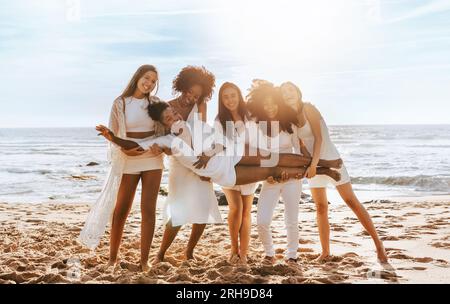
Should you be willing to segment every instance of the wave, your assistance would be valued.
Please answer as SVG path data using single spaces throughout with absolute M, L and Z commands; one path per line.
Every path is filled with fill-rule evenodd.
M 66 170 L 61 170 L 41 169 L 33 169 L 13 168 L 7 168 L 4 170 L 8 173 L 19 174 L 27 174 L 31 173 L 44 175 L 49 174 L 55 174 L 53 173 L 62 174 L 70 174 L 73 172 Z
M 18 195 L 29 194 L 35 192 L 32 190 L 16 190 L 18 191 L 8 192 L 4 192 L 0 193 L 2 195 Z
M 412 187 L 417 190 L 440 191 L 450 192 L 450 176 L 439 176 L 421 175 L 416 176 L 382 176 L 360 177 L 352 177 L 351 179 L 353 184 L 377 184 L 393 186 L 407 186 Z

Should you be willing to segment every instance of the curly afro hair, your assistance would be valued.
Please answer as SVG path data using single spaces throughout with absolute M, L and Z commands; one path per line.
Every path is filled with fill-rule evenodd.
M 277 106 L 278 108 L 278 114 L 274 121 L 279 121 L 281 131 L 285 131 L 291 134 L 293 133 L 292 125 L 298 126 L 298 122 L 296 114 L 283 101 L 280 88 L 275 86 L 270 82 L 265 80 L 256 79 L 252 81 L 252 85 L 247 96 L 248 104 L 247 102 L 247 107 L 250 112 L 252 117 L 256 119 L 257 122 L 267 121 L 271 121 L 264 110 L 264 101 L 267 97 L 271 97 Z M 268 126 L 268 131 L 271 132 L 270 123 Z
M 196 85 L 200 85 L 203 89 L 203 93 L 199 99 L 199 103 L 210 100 L 212 96 L 213 90 L 215 86 L 215 76 L 203 66 L 200 67 L 196 66 L 185 66 L 179 73 L 175 78 L 172 86 L 174 94 L 179 93 L 184 93 L 188 91 L 192 86 Z

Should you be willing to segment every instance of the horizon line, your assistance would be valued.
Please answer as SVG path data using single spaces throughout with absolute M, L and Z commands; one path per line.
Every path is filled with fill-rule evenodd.
M 450 122 L 448 123 L 394 123 L 381 124 L 383 123 L 375 124 L 376 123 L 368 124 L 357 124 L 359 123 L 353 124 L 349 123 L 345 124 L 346 123 L 338 124 L 326 124 L 329 126 L 450 126 Z M 0 129 L 70 129 L 81 128 L 85 129 L 90 128 L 96 128 L 93 126 L 40 126 L 38 127 L 34 126 L 20 127 L 16 127 L 0 126 Z

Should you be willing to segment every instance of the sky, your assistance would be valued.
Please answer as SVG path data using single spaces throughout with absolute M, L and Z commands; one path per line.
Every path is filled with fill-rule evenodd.
M 299 1 L 233 0 L 224 1 L 190 0 L 181 1 L 163 0 L 108 0 L 0 0 L 0 127 L 92 127 L 100 123 L 107 123 L 112 102 L 123 90 L 136 69 L 143 64 L 153 64 L 159 69 L 161 86 L 157 95 L 165 101 L 173 98 L 171 86 L 173 78 L 185 65 L 203 65 L 217 76 L 215 93 L 208 106 L 208 120 L 213 119 L 217 112 L 217 91 L 224 81 L 236 82 L 245 94 L 254 78 L 269 80 L 277 84 L 290 80 L 301 88 L 305 100 L 315 104 L 329 124 L 450 124 L 450 0 L 333 0 Z

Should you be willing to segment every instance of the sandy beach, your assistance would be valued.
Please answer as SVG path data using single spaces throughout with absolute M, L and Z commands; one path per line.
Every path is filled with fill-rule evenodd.
M 227 206 L 219 206 L 225 223 L 214 225 L 208 225 L 195 253 L 197 261 L 183 261 L 183 251 L 190 232 L 190 227 L 184 227 L 166 255 L 166 261 L 154 266 L 146 274 L 138 270 L 140 238 L 140 217 L 139 204 L 135 204 L 126 226 L 120 256 L 121 262 L 114 270 L 105 272 L 103 268 L 108 258 L 109 249 L 108 244 L 109 234 L 105 235 L 95 253 L 79 245 L 77 238 L 89 208 L 86 204 L 0 203 L 0 283 L 308 283 L 450 283 L 450 197 L 446 196 L 423 198 L 400 198 L 395 200 L 370 201 L 364 204 L 370 213 L 383 240 L 390 259 L 390 265 L 381 265 L 376 262 L 374 247 L 369 237 L 348 207 L 338 204 L 330 204 L 331 243 L 333 256 L 327 262 L 321 263 L 314 261 L 321 251 L 315 219 L 315 209 L 313 203 L 305 202 L 300 205 L 299 266 L 291 266 L 284 263 L 285 233 L 282 209 L 284 204 L 279 204 L 273 223 L 274 240 L 277 260 L 274 266 L 262 265 L 263 249 L 258 239 L 256 227 L 252 226 L 249 263 L 247 267 L 230 265 L 227 261 L 230 243 L 226 222 Z M 159 202 L 157 227 L 151 253 L 152 260 L 160 243 L 163 230 Z M 253 224 L 256 216 L 256 206 L 252 206 Z

